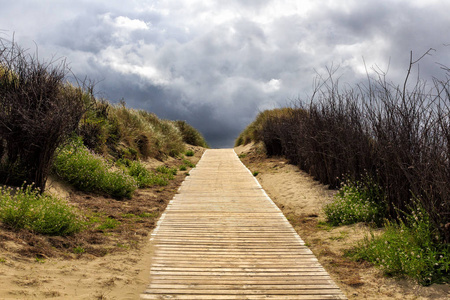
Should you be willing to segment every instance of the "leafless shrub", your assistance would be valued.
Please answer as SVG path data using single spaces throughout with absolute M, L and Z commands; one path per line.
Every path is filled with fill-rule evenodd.
M 22 185 L 24 181 L 32 183 L 43 191 L 55 151 L 60 144 L 77 128 L 80 119 L 91 99 L 92 86 L 76 87 L 64 82 L 69 70 L 64 60 L 55 62 L 41 62 L 36 55 L 31 55 L 21 48 L 14 42 L 0 41 L 0 139 L 3 148 L 0 167 L 0 179 L 3 183 L 15 185 Z
M 326 78 L 320 78 L 314 94 L 308 102 L 299 102 L 299 108 L 280 116 L 272 116 L 266 120 L 261 133 L 269 155 L 283 155 L 322 182 L 333 187 L 338 187 L 343 176 L 349 176 L 355 179 L 361 179 L 361 175 L 368 174 L 382 186 L 385 192 L 388 216 L 392 218 L 400 217 L 411 209 L 413 198 L 418 199 L 429 214 L 432 222 L 446 242 L 450 241 L 450 117 L 449 113 L 450 99 L 450 79 L 436 80 L 431 88 L 424 82 L 418 79 L 412 88 L 408 89 L 411 68 L 419 60 L 413 61 L 411 56 L 410 66 L 403 85 L 395 85 L 387 81 L 384 73 L 378 73 L 377 79 L 369 78 L 365 85 L 360 85 L 353 89 L 340 89 L 338 81 L 333 81 L 333 72 Z

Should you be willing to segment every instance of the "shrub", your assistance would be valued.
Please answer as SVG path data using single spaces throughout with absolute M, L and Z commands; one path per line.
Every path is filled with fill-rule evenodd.
M 235 141 L 235 146 L 246 145 L 251 142 L 260 142 L 263 138 L 262 133 L 263 127 L 268 119 L 272 117 L 278 117 L 283 115 L 288 114 L 294 109 L 291 108 L 280 108 L 278 109 L 266 110 L 259 113 L 251 124 L 248 125 Z
M 192 150 L 188 150 L 185 154 L 187 156 L 194 156 L 194 152 Z
M 438 283 L 449 282 L 450 278 L 449 274 L 450 268 L 450 248 L 448 244 L 443 244 L 439 237 L 438 233 L 430 222 L 428 212 L 419 206 L 415 209 L 410 209 L 411 213 L 407 218 L 408 226 L 402 220 L 398 223 L 392 222 L 387 222 L 385 232 L 380 236 L 376 236 L 372 233 L 371 238 L 366 237 L 362 243 L 355 249 L 349 253 L 353 258 L 366 260 L 380 267 L 388 275 L 406 275 L 416 279 L 420 284 L 427 285 L 437 282 Z
M 111 171 L 109 166 L 105 160 L 89 151 L 82 143 L 81 139 L 76 139 L 71 143 L 61 149 L 56 157 L 54 167 L 56 174 L 64 180 L 70 183 L 79 189 L 84 191 L 97 192 L 101 192 L 116 197 L 121 198 L 125 197 L 130 198 L 137 186 L 136 182 L 131 176 L 127 175 L 121 170 Z
M 7 225 L 17 229 L 27 229 L 37 233 L 49 235 L 59 235 L 63 236 L 72 234 L 79 231 L 83 228 L 84 221 L 74 208 L 65 201 L 55 197 L 44 194 L 39 194 L 40 191 L 29 186 L 14 189 L 10 188 L 0 188 L 0 220 Z
M 209 147 L 206 141 L 199 131 L 184 121 L 175 121 L 175 124 L 180 131 L 184 142 L 191 145 L 205 147 L 203 148 L 207 148 Z
M 324 209 L 328 222 L 335 226 L 340 225 L 347 225 L 359 222 L 373 223 L 378 226 L 382 225 L 384 221 L 385 212 L 384 197 L 381 189 L 370 176 L 366 175 L 361 181 L 357 181 L 348 179 L 342 184 L 338 192 L 335 196 L 335 200 L 329 204 L 325 205 Z
M 332 188 L 339 188 L 341 177 L 346 174 L 355 180 L 360 181 L 366 172 L 377 181 L 385 196 L 387 217 L 392 220 L 405 217 L 412 199 L 415 195 L 419 196 L 422 206 L 427 212 L 434 227 L 438 229 L 446 242 L 450 243 L 450 185 L 450 150 L 450 117 L 449 108 L 450 82 L 447 78 L 442 80 L 435 79 L 432 87 L 418 79 L 414 86 L 408 80 L 414 62 L 411 57 L 409 69 L 404 82 L 399 85 L 387 81 L 385 74 L 380 74 L 374 79 L 368 76 L 368 81 L 353 88 L 340 88 L 338 80 L 334 80 L 332 75 L 335 70 L 331 70 L 328 78 L 321 77 L 311 98 L 307 101 L 299 101 L 296 108 L 287 109 L 281 113 L 274 112 L 262 114 L 242 134 L 238 141 L 245 143 L 246 138 L 263 141 L 268 155 L 283 155 L 292 163 L 297 165 L 318 180 Z
M 3 151 L 2 163 L 0 167 L 0 179 L 4 184 L 21 185 L 24 181 L 33 182 L 43 192 L 57 147 L 77 128 L 79 121 L 91 99 L 92 86 L 76 87 L 65 83 L 65 78 L 69 70 L 65 61 L 45 63 L 38 61 L 36 56 L 29 55 L 14 43 L 8 44 L 0 41 L 0 64 L 2 68 L 0 79 L 0 134 Z M 11 173 L 11 170 L 20 170 L 20 173 Z

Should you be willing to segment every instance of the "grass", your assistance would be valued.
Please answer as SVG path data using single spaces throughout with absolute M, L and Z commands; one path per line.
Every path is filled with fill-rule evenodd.
M 190 157 L 194 156 L 194 152 L 192 150 L 188 150 L 185 154 L 186 156 Z
M 335 226 L 342 225 L 347 225 L 362 222 L 373 224 L 377 226 L 382 226 L 384 221 L 385 212 L 384 197 L 381 189 L 371 177 L 366 175 L 363 180 L 359 181 L 349 179 L 342 183 L 341 187 L 335 196 L 335 200 L 324 207 L 325 214 L 329 223 Z
M 121 170 L 111 170 L 111 166 L 102 158 L 89 151 L 82 143 L 80 139 L 76 139 L 71 143 L 61 149 L 54 162 L 54 169 L 57 175 L 67 182 L 73 185 L 77 188 L 83 191 L 104 193 L 117 198 L 130 198 L 137 187 L 137 182 L 133 177 L 126 174 Z
M 96 227 L 97 230 L 104 231 L 110 229 L 114 229 L 121 224 L 120 221 L 117 220 L 112 218 L 107 217 L 100 225 Z
M 370 262 L 381 268 L 386 275 L 407 276 L 416 279 L 421 285 L 429 285 L 433 283 L 445 283 L 450 281 L 450 248 L 448 244 L 442 243 L 437 231 L 432 228 L 428 215 L 424 209 L 419 206 L 408 217 L 406 221 L 394 222 L 387 222 L 384 233 L 379 236 L 375 236 L 372 232 L 371 237 L 367 237 L 352 251 L 347 254 L 357 260 L 365 260 Z
M 184 159 L 183 162 L 183 164 L 191 168 L 194 168 L 195 167 L 195 163 L 194 165 L 190 160 Z
M 39 191 L 30 186 L 23 188 L 0 188 L 0 220 L 5 224 L 16 229 L 26 229 L 36 233 L 51 235 L 67 236 L 80 231 L 83 227 L 85 222 L 76 210 L 66 202 L 58 198 L 44 194 L 39 194 Z

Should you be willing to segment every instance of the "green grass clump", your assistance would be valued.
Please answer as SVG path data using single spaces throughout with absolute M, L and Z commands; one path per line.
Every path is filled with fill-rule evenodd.
M 26 229 L 38 233 L 49 235 L 54 235 L 65 236 L 78 232 L 82 229 L 84 222 L 81 216 L 76 212 L 75 208 L 71 206 L 66 202 L 58 198 L 44 194 L 40 194 L 38 190 L 34 189 L 30 186 L 23 188 L 0 188 L 0 220 L 7 225 L 17 229 Z
M 378 226 L 382 226 L 385 214 L 385 207 L 383 194 L 381 189 L 375 181 L 367 175 L 361 181 L 351 180 L 347 180 L 342 185 L 339 191 L 335 196 L 335 200 L 324 207 L 324 211 L 326 215 L 328 222 L 335 226 L 352 224 L 360 222 L 372 223 Z
M 185 154 L 187 156 L 192 156 L 190 157 L 194 156 L 194 152 L 192 150 L 188 150 Z
M 401 221 L 398 223 L 390 222 L 386 223 L 386 230 L 382 235 L 376 236 L 372 233 L 371 237 L 366 237 L 362 243 L 354 250 L 348 254 L 358 260 L 366 260 L 380 267 L 386 275 L 406 275 L 417 280 L 421 285 L 429 285 L 433 283 L 442 283 L 449 282 L 450 278 L 449 274 L 450 268 L 450 248 L 448 244 L 442 243 L 437 231 L 432 228 L 429 217 L 424 209 L 420 207 L 407 217 L 406 222 Z
M 184 160 L 183 161 L 183 165 L 185 165 L 191 168 L 194 168 L 195 166 L 195 164 L 190 161 L 186 159 Z
M 110 167 L 105 160 L 89 151 L 82 143 L 79 138 L 60 150 L 54 162 L 54 168 L 57 174 L 64 180 L 75 186 L 77 188 L 84 191 L 105 193 L 114 197 L 121 198 L 131 198 L 132 194 L 137 187 L 136 179 L 126 174 L 121 170 L 112 171 Z
M 152 186 L 157 185 L 162 186 L 166 186 L 171 179 L 172 181 L 177 172 L 177 168 L 170 168 L 163 166 L 158 167 L 154 173 L 146 169 L 142 163 L 138 161 L 132 161 L 128 159 L 120 159 L 115 163 L 120 167 L 129 175 L 133 177 L 136 181 L 139 188 L 143 188 Z
M 96 229 L 102 231 L 110 229 L 114 229 L 121 224 L 120 221 L 117 220 L 112 218 L 107 217 Z

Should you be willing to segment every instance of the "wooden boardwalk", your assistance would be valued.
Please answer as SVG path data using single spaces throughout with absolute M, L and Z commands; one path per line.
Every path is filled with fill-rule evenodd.
M 297 234 L 281 212 L 271 200 L 250 172 L 240 161 L 232 149 L 207 150 L 198 164 L 191 172 L 161 218 L 151 238 L 155 251 L 151 266 L 150 283 L 140 299 L 347 299 Z

